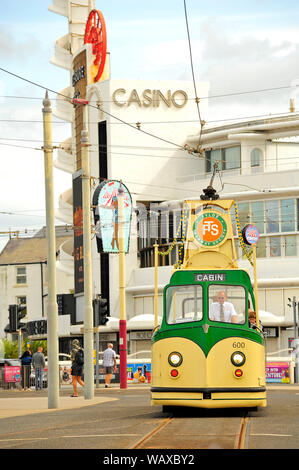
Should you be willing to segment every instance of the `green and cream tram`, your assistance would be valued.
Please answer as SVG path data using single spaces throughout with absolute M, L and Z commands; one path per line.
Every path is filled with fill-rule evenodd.
M 185 245 L 184 261 L 181 268 L 174 272 L 163 294 L 163 317 L 161 325 L 155 329 L 152 340 L 152 368 L 151 405 L 200 407 L 205 408 L 240 407 L 266 407 L 265 360 L 265 344 L 258 317 L 258 305 L 256 293 L 256 279 L 253 284 L 248 273 L 238 268 L 235 251 L 230 213 L 234 201 L 204 201 L 185 201 L 189 208 L 188 228 Z M 253 310 L 256 315 L 256 324 L 250 323 L 248 313 Z M 253 270 L 256 277 L 255 261 Z

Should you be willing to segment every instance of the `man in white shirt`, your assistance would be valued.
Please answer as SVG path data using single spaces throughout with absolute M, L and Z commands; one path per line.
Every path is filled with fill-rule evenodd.
M 103 367 L 105 367 L 105 373 L 106 371 L 105 380 L 105 388 L 108 388 L 110 384 L 112 378 L 113 370 L 116 371 L 116 354 L 114 350 L 113 349 L 113 344 L 109 343 L 107 348 L 103 353 Z
M 237 314 L 234 307 L 232 303 L 226 301 L 226 295 L 224 291 L 220 291 L 217 295 L 216 299 L 217 300 L 210 305 L 209 314 L 209 318 L 214 321 L 233 323 L 237 323 Z

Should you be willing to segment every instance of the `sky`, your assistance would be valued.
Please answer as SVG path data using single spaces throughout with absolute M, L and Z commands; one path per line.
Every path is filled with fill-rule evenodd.
M 210 87 L 207 114 L 201 118 L 212 125 L 231 119 L 288 112 L 290 98 L 295 98 L 296 111 L 299 107 L 299 4 L 297 0 L 220 1 L 186 0 L 186 4 L 195 78 L 198 82 L 209 81 Z M 0 185 L 0 232 L 19 229 L 22 235 L 26 228 L 29 235 L 45 224 L 44 159 L 41 148 L 43 144 L 42 105 L 45 90 L 15 77 L 7 72 L 21 76 L 51 90 L 60 91 L 70 84 L 69 72 L 50 63 L 54 50 L 55 40 L 67 33 L 67 19 L 48 10 L 53 0 L 21 0 L 9 2 L 2 2 L 0 25 L 0 68 L 7 71 L 0 70 L 0 150 L 1 160 Z M 105 18 L 112 79 L 157 80 L 192 80 L 184 6 L 184 0 L 96 0 L 96 8 L 102 11 Z M 53 116 L 53 146 L 71 136 L 70 125 Z M 55 208 L 60 193 L 71 187 L 71 176 L 55 168 L 54 173 L 55 197 Z M 8 238 L 0 233 L 0 251 Z M 50 93 L 53 110 L 55 107 L 55 94 Z

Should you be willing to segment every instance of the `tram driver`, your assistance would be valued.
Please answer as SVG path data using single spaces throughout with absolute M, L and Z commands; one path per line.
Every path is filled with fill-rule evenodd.
M 224 291 L 220 291 L 217 295 L 215 301 L 210 305 L 209 314 L 210 319 L 214 321 L 218 321 L 232 323 L 237 323 L 237 314 L 234 307 L 232 303 L 227 301 L 226 295 Z

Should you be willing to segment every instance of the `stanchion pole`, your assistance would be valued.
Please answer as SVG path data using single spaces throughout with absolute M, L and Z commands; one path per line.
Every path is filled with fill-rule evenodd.
M 158 323 L 158 245 L 156 242 L 154 245 L 154 256 L 155 276 L 155 284 L 154 303 L 154 327 L 157 327 Z
M 47 314 L 47 338 L 48 360 L 48 408 L 58 408 L 59 394 L 59 378 L 58 355 L 58 313 L 56 293 L 56 242 L 55 225 L 54 202 L 53 165 L 52 128 L 52 115 L 51 102 L 48 97 L 47 91 L 43 103 L 43 108 L 44 154 L 45 188 L 46 212 L 47 253 L 47 273 L 48 291 Z
M 119 285 L 120 307 L 119 336 L 120 365 L 120 388 L 122 389 L 127 388 L 127 337 L 126 314 L 125 278 L 125 229 L 124 225 L 125 221 L 124 214 L 124 192 L 120 184 L 118 192 L 118 215 L 119 223 L 118 227 L 119 239 Z
M 257 280 L 257 276 L 256 257 L 256 244 L 252 245 L 253 253 L 253 257 L 254 277 L 254 287 L 255 303 L 256 321 L 258 329 L 260 327 L 259 316 L 258 294 Z
M 92 271 L 91 248 L 91 206 L 90 183 L 90 161 L 89 150 L 88 127 L 88 112 L 87 101 L 82 101 L 83 109 L 83 123 L 84 127 L 81 133 L 82 172 L 82 198 L 83 220 L 83 244 L 84 266 L 84 399 L 94 399 L 94 378 L 93 355 L 93 336 L 94 338 L 93 323 L 92 292 Z

